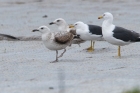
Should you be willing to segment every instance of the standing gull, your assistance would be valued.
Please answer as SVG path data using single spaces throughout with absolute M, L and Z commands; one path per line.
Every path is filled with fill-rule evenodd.
M 101 16 L 98 17 L 98 19 L 104 18 L 104 20 L 102 24 L 102 31 L 104 39 L 108 42 L 114 45 L 117 45 L 118 47 L 118 56 L 120 57 L 121 55 L 120 50 L 120 46 L 128 45 L 128 44 L 136 42 L 140 42 L 140 34 L 132 30 L 128 30 L 124 28 L 116 26 L 113 24 L 112 25 L 113 19 L 113 15 L 111 13 L 107 12 L 105 13 Z
M 73 38 L 73 34 L 72 34 L 69 32 L 63 31 L 55 32 L 51 32 L 49 28 L 46 26 L 41 26 L 38 28 L 33 30 L 33 32 L 34 32 L 38 31 L 42 33 L 42 40 L 47 48 L 51 50 L 55 50 L 56 52 L 56 60 L 51 63 L 56 62 L 58 62 L 58 58 L 62 57 L 63 55 L 66 51 L 66 47 L 70 45 Z M 64 49 L 64 51 L 59 57 L 58 54 L 58 50 L 61 50 Z
M 64 31 L 71 32 L 74 34 L 76 34 L 76 32 L 74 28 L 69 28 L 69 26 L 63 18 L 58 18 L 53 21 L 54 22 L 49 23 L 50 25 L 55 24 L 58 26 L 58 30 L 60 31 Z M 78 44 L 79 46 L 80 43 L 84 43 L 85 41 L 79 38 L 74 38 L 72 42 L 72 44 Z
M 100 26 L 94 25 L 89 25 L 84 23 L 80 21 L 79 21 L 74 24 L 74 28 L 76 29 L 77 36 L 80 36 L 78 37 L 82 39 L 83 40 L 87 40 L 85 41 L 91 40 L 91 46 L 88 51 L 90 52 L 94 51 L 94 45 L 95 41 L 99 41 L 103 40 L 102 35 L 102 28 Z M 93 43 L 92 45 L 92 41 L 94 41 Z

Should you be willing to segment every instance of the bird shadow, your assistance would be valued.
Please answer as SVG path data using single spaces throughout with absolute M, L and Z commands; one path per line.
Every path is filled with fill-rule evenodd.
M 69 62 L 67 63 L 76 62 L 85 62 L 87 60 L 83 59 L 59 59 L 59 62 Z
M 108 52 L 114 50 L 113 48 L 105 47 L 103 48 L 95 48 L 95 50 L 91 52 L 89 52 L 85 49 L 84 49 L 79 52 L 82 52 L 94 54 L 95 52 L 95 54 L 99 53 L 103 53 Z
M 135 58 L 139 58 L 140 54 L 131 54 L 127 55 L 123 55 L 120 57 L 116 55 L 117 56 L 113 56 L 111 57 L 117 59 L 121 59 L 132 58 L 130 59 Z

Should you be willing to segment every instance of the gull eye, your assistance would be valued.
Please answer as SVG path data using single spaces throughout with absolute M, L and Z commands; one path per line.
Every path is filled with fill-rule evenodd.
M 58 23 L 60 20 L 57 20 Z
M 43 27 L 40 29 L 45 29 Z
M 75 26 L 77 25 L 76 23 Z
M 102 15 L 105 16 L 105 14 Z

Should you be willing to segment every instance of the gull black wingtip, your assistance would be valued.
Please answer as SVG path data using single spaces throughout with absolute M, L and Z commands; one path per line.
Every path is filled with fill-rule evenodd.
M 34 30 L 31 31 L 33 32 L 40 31 L 38 29 L 34 29 Z
M 55 22 L 51 22 L 51 23 L 48 24 L 50 25 L 55 24 L 53 23 Z

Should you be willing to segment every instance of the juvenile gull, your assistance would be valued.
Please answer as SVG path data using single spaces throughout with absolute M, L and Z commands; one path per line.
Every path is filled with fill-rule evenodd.
M 70 45 L 72 41 L 73 37 L 73 36 L 74 35 L 69 32 L 63 31 L 55 32 L 51 32 L 49 28 L 46 26 L 41 26 L 38 28 L 33 30 L 33 32 L 34 32 L 38 31 L 42 33 L 42 40 L 47 48 L 51 50 L 57 51 L 56 52 L 56 60 L 51 63 L 56 62 L 58 62 L 58 58 L 62 57 L 63 55 L 66 51 L 66 47 Z M 58 50 L 61 50 L 64 49 L 64 51 L 59 57 L 58 54 Z
M 120 46 L 128 45 L 128 44 L 136 42 L 140 42 L 140 34 L 132 30 L 128 30 L 124 28 L 116 26 L 113 24 L 112 25 L 113 21 L 113 15 L 111 13 L 107 12 L 105 13 L 101 16 L 98 17 L 98 19 L 99 19 L 103 18 L 104 20 L 102 24 L 102 31 L 104 39 L 108 42 L 114 45 L 117 45 L 118 47 L 118 56 L 120 57 L 121 55 L 120 50 Z
M 88 49 L 89 53 L 90 52 L 94 51 L 94 45 L 95 41 L 99 41 L 104 40 L 102 37 L 102 28 L 100 26 L 94 25 L 89 25 L 84 23 L 80 21 L 79 21 L 75 23 L 74 24 L 74 28 L 76 29 L 77 37 L 78 35 L 80 39 L 81 37 L 81 39 L 86 41 L 91 40 L 91 45 Z M 93 40 L 93 44 L 92 42 Z
M 58 18 L 56 19 L 52 22 L 49 23 L 50 25 L 55 24 L 58 26 L 58 30 L 61 31 L 69 31 L 69 27 L 65 20 L 62 18 Z
M 60 31 L 64 31 L 71 32 L 76 34 L 76 32 L 74 28 L 69 28 L 69 26 L 63 18 L 58 18 L 53 21 L 54 22 L 49 23 L 50 25 L 55 24 L 58 26 L 58 30 Z M 82 43 L 86 42 L 85 41 L 79 38 L 75 37 L 72 42 L 72 44 L 78 44 L 80 46 L 79 44 Z

